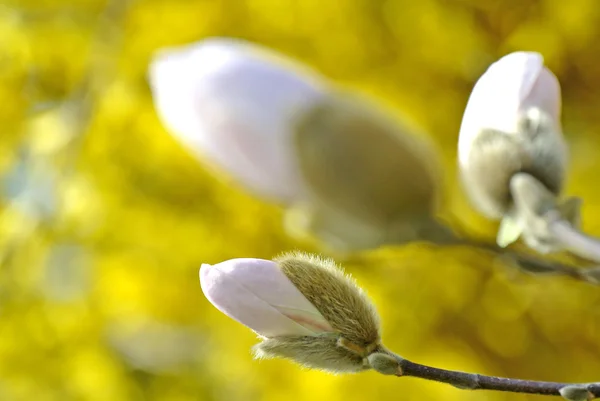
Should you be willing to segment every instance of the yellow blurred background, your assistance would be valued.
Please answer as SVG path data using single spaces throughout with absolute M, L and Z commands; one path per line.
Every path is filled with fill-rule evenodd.
M 0 171 L 1 175 L 0 264 L 0 401 L 109 400 L 213 401 L 522 400 L 542 397 L 459 390 L 449 386 L 410 378 L 389 378 L 371 372 L 340 377 L 303 369 L 284 361 L 253 361 L 250 352 L 256 336 L 212 307 L 200 292 L 198 266 L 236 257 L 270 258 L 290 248 L 316 251 L 315 244 L 295 242 L 282 231 L 282 210 L 253 197 L 240 188 L 212 175 L 182 148 L 159 123 L 148 89 L 147 68 L 150 56 L 158 48 L 197 41 L 208 36 L 237 36 L 263 44 L 310 64 L 338 82 L 357 89 L 402 112 L 426 129 L 443 152 L 447 193 L 443 214 L 467 232 L 493 242 L 496 226 L 477 216 L 469 207 L 456 180 L 456 144 L 462 112 L 474 82 L 494 59 L 514 50 L 538 50 L 563 84 L 564 128 L 573 154 L 567 193 L 584 197 L 584 230 L 600 235 L 600 192 L 596 172 L 600 166 L 600 69 L 600 3 L 595 0 L 380 0 L 143 0 L 131 1 L 3 0 L 0 6 Z M 532 277 L 516 272 L 473 250 L 415 244 L 338 257 L 371 295 L 382 314 L 385 344 L 405 358 L 439 367 L 527 379 L 588 382 L 600 379 L 600 289 L 560 277 Z

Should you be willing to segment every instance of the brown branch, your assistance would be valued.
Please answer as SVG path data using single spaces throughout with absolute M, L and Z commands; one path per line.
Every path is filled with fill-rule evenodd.
M 589 392 L 589 397 L 600 397 L 600 383 L 576 384 L 555 382 L 535 381 L 515 379 L 483 375 L 442 369 L 419 364 L 401 358 L 399 359 L 401 372 L 397 376 L 409 376 L 450 384 L 461 389 L 480 390 L 491 390 L 518 393 L 561 396 L 561 390 L 567 387 L 581 387 Z
M 539 256 L 532 255 L 515 250 L 500 247 L 496 244 L 470 238 L 462 233 L 457 233 L 452 230 L 443 223 L 438 221 L 438 227 L 436 231 L 444 233 L 443 240 L 441 241 L 432 240 L 432 242 L 442 246 L 466 246 L 488 252 L 495 256 L 499 257 L 514 265 L 524 272 L 536 275 L 547 274 L 560 275 L 591 284 L 596 285 L 600 283 L 600 267 L 594 266 L 586 268 L 582 268 L 560 262 L 545 259 Z M 425 236 L 424 239 L 430 239 Z
M 490 390 L 516 393 L 561 396 L 570 401 L 588 401 L 600 396 L 600 383 L 567 383 L 525 380 L 484 375 L 437 368 L 409 361 L 397 355 L 380 345 L 377 350 L 367 357 L 367 366 L 382 374 L 403 377 L 412 377 L 449 384 L 457 388 L 465 390 Z
M 464 244 L 476 248 L 485 250 L 504 259 L 517 265 L 523 271 L 532 274 L 552 274 L 565 276 L 577 280 L 592 284 L 597 284 L 596 280 L 591 280 L 585 273 L 587 269 L 578 267 L 555 261 L 548 260 L 521 252 L 502 248 L 494 244 L 484 243 L 465 239 Z

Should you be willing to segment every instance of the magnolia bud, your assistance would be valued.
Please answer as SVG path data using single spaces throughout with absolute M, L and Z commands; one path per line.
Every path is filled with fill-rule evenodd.
M 553 73 L 544 66 L 542 56 L 534 52 L 516 52 L 505 56 L 490 66 L 475 85 L 465 110 L 459 137 L 459 161 L 461 174 L 466 192 L 475 207 L 488 218 L 496 219 L 509 218 L 499 232 L 498 242 L 503 246 L 517 239 L 523 224 L 514 222 L 513 198 L 510 183 L 514 175 L 521 172 L 531 175 L 555 197 L 560 195 L 566 171 L 567 149 L 560 122 L 561 100 L 560 85 Z
M 421 234 L 435 224 L 433 218 L 439 199 L 439 158 L 423 137 L 419 138 L 415 130 L 396 121 L 380 109 L 349 93 L 336 93 L 315 104 L 299 121 L 295 134 L 299 162 L 304 178 L 311 190 L 312 214 L 310 221 L 313 230 L 334 235 L 349 247 L 360 247 L 368 244 L 377 245 L 387 242 L 400 243 L 422 238 Z M 354 223 L 354 229 L 350 229 L 350 222 Z M 332 215 L 331 210 L 335 211 L 338 216 Z
M 257 194 L 283 201 L 301 198 L 304 186 L 300 178 L 291 144 L 292 126 L 294 120 L 324 94 L 324 83 L 317 73 L 265 48 L 239 40 L 222 38 L 210 38 L 190 45 L 158 51 L 150 64 L 149 77 L 153 98 L 159 117 L 167 129 L 193 154 L 224 171 L 240 183 Z
M 257 358 L 272 358 L 277 357 L 290 359 L 304 366 L 334 372 L 355 372 L 371 368 L 367 357 L 380 349 L 379 318 L 374 308 L 362 290 L 331 261 L 298 253 L 284 255 L 273 262 L 259 259 L 235 259 L 212 266 L 203 265 L 200 271 L 201 286 L 209 301 L 224 313 L 258 333 L 263 341 L 254 347 Z

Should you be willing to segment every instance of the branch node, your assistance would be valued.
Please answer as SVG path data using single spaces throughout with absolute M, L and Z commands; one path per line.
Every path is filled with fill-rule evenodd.
M 386 375 L 403 376 L 403 370 L 401 366 L 402 359 L 400 357 L 380 352 L 375 352 L 370 354 L 367 358 L 370 366 L 376 371 L 380 373 Z
M 589 401 L 594 399 L 595 397 L 593 393 L 588 390 L 588 385 L 579 384 L 577 385 L 567 385 L 563 387 L 559 390 L 560 395 L 564 398 L 569 401 Z
M 455 378 L 452 382 L 449 382 L 453 387 L 464 390 L 471 390 L 478 389 L 480 386 L 479 382 L 478 375 L 474 374 L 466 374 L 469 376 L 462 377 L 459 379 Z

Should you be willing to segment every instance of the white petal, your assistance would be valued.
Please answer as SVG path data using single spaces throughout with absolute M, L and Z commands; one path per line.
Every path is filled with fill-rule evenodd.
M 323 78 L 315 72 L 262 47 L 238 40 L 219 38 L 212 38 L 190 45 L 158 52 L 150 65 L 150 81 L 157 110 L 165 126 L 195 154 L 206 158 L 225 170 L 248 188 L 261 194 L 285 201 L 303 196 L 304 188 L 292 148 L 292 125 L 297 117 L 325 93 Z
M 241 258 L 229 260 L 215 265 L 203 265 L 200 270 L 200 278 L 202 290 L 211 303 L 225 314 L 250 328 L 265 337 L 271 337 L 285 335 L 312 335 L 320 332 L 332 330 L 329 324 L 317 310 L 291 282 L 279 268 L 275 262 L 258 259 Z
M 509 133 L 516 133 L 519 115 L 532 107 L 537 107 L 545 111 L 555 118 L 558 127 L 560 124 L 560 115 L 561 101 L 560 86 L 557 79 L 551 71 L 544 66 L 542 54 L 534 52 L 514 52 L 503 57 L 491 65 L 476 83 L 467 104 L 461 126 L 459 140 L 459 158 L 461 165 L 465 165 L 474 139 L 481 130 L 485 128 L 498 130 Z

